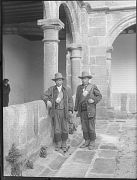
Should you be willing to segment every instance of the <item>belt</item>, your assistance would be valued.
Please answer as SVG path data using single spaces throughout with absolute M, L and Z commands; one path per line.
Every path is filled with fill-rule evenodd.
M 64 107 L 63 109 L 59 108 L 54 108 L 57 110 L 64 110 Z

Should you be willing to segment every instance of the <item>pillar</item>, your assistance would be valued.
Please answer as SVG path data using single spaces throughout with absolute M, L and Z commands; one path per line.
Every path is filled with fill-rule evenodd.
M 45 90 L 51 86 L 55 83 L 50 79 L 54 78 L 54 74 L 58 72 L 58 45 L 59 41 L 58 37 L 58 33 L 60 29 L 64 28 L 64 23 L 63 23 L 58 19 L 40 19 L 42 20 L 38 20 L 38 26 L 39 24 L 42 28 L 44 33 L 44 40 L 43 38 L 44 46 L 44 90 Z
M 78 85 L 80 82 L 79 78 L 77 77 L 80 76 L 80 71 L 81 73 L 80 69 L 81 65 L 81 55 L 82 47 L 79 45 L 73 44 L 67 49 L 70 51 L 71 67 L 71 83 L 72 91 L 73 95 L 76 94 L 76 90 Z
M 113 47 L 109 47 L 107 50 L 106 66 L 107 68 L 107 108 L 111 108 L 112 107 L 111 102 L 112 97 L 111 82 L 111 63 L 112 59 L 111 55 L 112 53 Z
M 71 89 L 71 73 L 72 75 L 71 70 L 71 65 L 70 56 L 70 52 L 68 49 L 66 52 L 66 81 L 67 87 L 68 85 Z

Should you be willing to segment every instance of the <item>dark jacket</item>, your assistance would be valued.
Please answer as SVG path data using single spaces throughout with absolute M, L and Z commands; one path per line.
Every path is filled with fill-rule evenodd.
M 7 107 L 9 102 L 9 96 L 10 91 L 10 87 L 9 83 L 6 87 L 3 83 L 3 107 Z
M 102 96 L 99 90 L 95 84 L 90 84 L 92 87 L 87 96 L 85 97 L 84 102 L 86 103 L 87 107 L 88 116 L 91 117 L 95 117 L 96 115 L 96 105 L 102 98 Z M 75 107 L 74 109 L 76 112 L 77 110 L 80 117 L 81 115 L 81 105 L 83 101 L 82 95 L 84 86 L 83 85 L 79 85 L 77 88 L 75 103 Z M 88 100 L 92 98 L 94 101 L 94 103 L 88 103 Z
M 48 99 L 50 102 L 51 100 L 52 106 L 52 107 L 49 111 L 49 115 L 52 117 L 54 117 L 55 106 L 55 102 L 59 92 L 58 91 L 57 87 L 56 85 L 51 87 L 46 91 L 45 91 L 42 97 L 43 101 L 47 104 Z M 66 87 L 62 85 L 63 97 L 64 101 L 65 113 L 65 118 L 68 119 L 69 119 L 69 116 L 68 111 L 72 111 L 73 112 L 74 105 L 72 95 L 71 90 L 68 86 L 66 89 Z

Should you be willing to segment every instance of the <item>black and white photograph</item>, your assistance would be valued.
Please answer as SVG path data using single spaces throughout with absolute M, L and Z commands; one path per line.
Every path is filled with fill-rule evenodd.
M 49 178 L 104 178 L 118 178 L 137 179 L 137 121 L 136 98 L 136 0 L 114 1 L 109 0 L 103 1 L 99 0 L 79 1 L 39 1 L 19 0 L 13 1 L 2 0 L 1 4 L 2 40 L 2 86 L 2 132 L 1 155 L 2 169 L 1 176 L 3 179 L 7 177 Z

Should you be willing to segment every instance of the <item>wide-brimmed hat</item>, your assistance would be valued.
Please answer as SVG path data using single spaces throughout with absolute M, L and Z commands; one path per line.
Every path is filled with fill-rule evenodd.
M 88 72 L 84 71 L 83 71 L 81 76 L 78 77 L 81 79 L 82 79 L 86 77 L 90 79 L 92 78 L 92 74 L 91 76 Z
M 59 79 L 65 80 L 64 79 L 64 78 L 61 73 L 56 73 L 55 76 L 55 78 L 51 80 L 55 81 Z
M 3 79 L 4 84 L 5 82 L 9 82 L 9 79 Z

